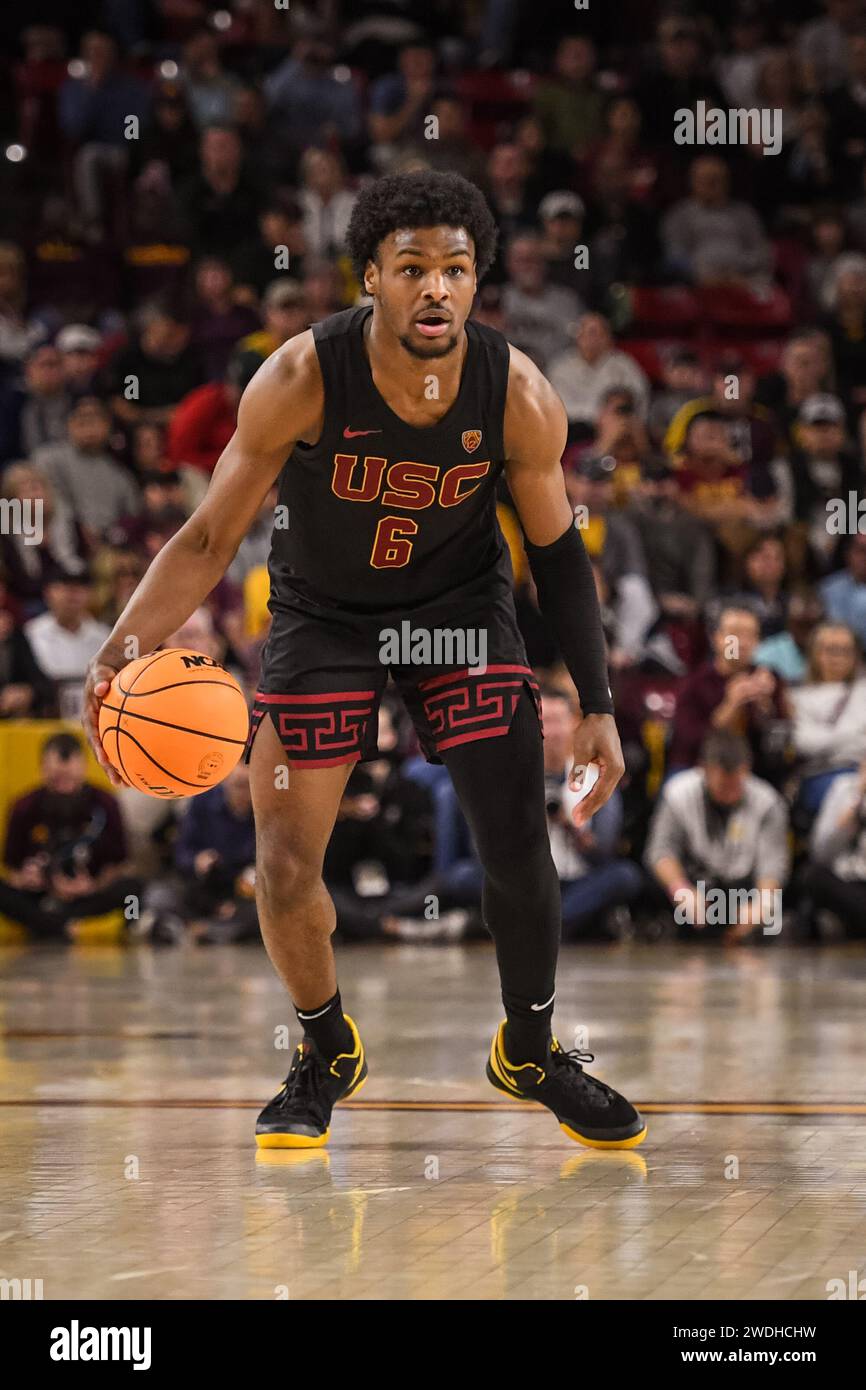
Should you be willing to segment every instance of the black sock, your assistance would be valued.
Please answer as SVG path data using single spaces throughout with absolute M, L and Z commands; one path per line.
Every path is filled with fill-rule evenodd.
M 339 988 L 332 998 L 325 1003 L 316 1007 L 302 1010 L 295 1006 L 297 1016 L 304 1030 L 305 1037 L 310 1038 L 329 1063 L 340 1053 L 352 1051 L 354 1046 L 353 1035 L 343 1015 Z
M 549 1053 L 553 1007 L 553 999 L 549 1000 L 542 1009 L 533 1008 L 530 1001 L 516 999 L 503 993 L 503 1001 L 506 1013 L 506 1025 L 504 1031 L 504 1046 L 508 1063 L 519 1064 L 532 1061 L 543 1064 Z

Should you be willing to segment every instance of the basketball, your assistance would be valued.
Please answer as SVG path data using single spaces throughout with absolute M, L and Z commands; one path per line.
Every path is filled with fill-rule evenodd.
M 234 677 L 212 658 L 189 649 L 173 648 L 152 653 L 125 666 L 114 678 L 99 712 L 99 731 L 106 754 L 126 784 L 157 798 L 196 796 L 221 782 L 238 762 L 244 748 L 248 730 L 248 710 L 244 694 Z

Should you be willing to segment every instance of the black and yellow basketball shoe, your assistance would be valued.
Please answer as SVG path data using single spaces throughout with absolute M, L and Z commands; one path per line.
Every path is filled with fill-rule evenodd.
M 504 1050 L 504 1021 L 495 1034 L 486 1068 L 487 1079 L 499 1090 L 516 1099 L 537 1101 L 552 1110 L 565 1134 L 573 1140 L 595 1148 L 626 1149 L 639 1145 L 647 1135 L 646 1124 L 635 1108 L 622 1096 L 584 1071 L 582 1063 L 594 1061 L 593 1054 L 563 1050 L 555 1037 L 551 1037 L 549 1053 L 542 1066 L 532 1062 L 517 1065 L 509 1063 Z
M 264 1148 L 292 1148 L 319 1147 L 327 1143 L 330 1132 L 329 1125 L 333 1106 L 359 1090 L 366 1080 L 368 1072 L 364 1048 L 353 1020 L 344 1014 L 352 1034 L 354 1046 L 351 1052 L 339 1054 L 329 1063 L 309 1038 L 305 1038 L 297 1047 L 288 1076 L 281 1090 L 259 1115 L 256 1126 L 256 1144 Z

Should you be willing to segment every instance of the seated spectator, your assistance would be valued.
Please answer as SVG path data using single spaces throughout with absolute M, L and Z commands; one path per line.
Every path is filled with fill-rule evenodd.
M 3 472 L 2 489 L 5 496 L 21 503 L 23 516 L 30 514 L 34 524 L 30 534 L 11 531 L 0 535 L 0 557 L 9 591 L 25 617 L 34 616 L 44 610 L 43 592 L 48 578 L 57 572 L 82 573 L 86 571 L 86 540 L 65 504 L 58 499 L 47 475 L 33 464 L 21 462 L 10 466 Z
M 825 304 L 831 291 L 833 266 L 835 261 L 846 247 L 848 236 L 854 250 L 862 253 L 866 251 L 866 163 L 861 167 L 861 175 L 856 198 L 846 206 L 844 217 L 844 233 L 839 244 L 833 244 L 833 264 L 822 266 L 823 272 L 820 279 L 820 303 Z
M 655 193 L 659 170 L 657 157 L 641 139 L 643 120 L 640 108 L 632 96 L 617 92 L 609 100 L 604 116 L 605 131 L 600 140 L 591 147 L 584 163 L 584 175 L 592 184 L 595 164 L 606 160 L 620 165 L 628 170 L 628 197 L 638 203 L 648 202 Z
M 212 256 L 201 259 L 195 269 L 195 296 L 190 315 L 190 342 L 200 361 L 207 381 L 214 382 L 223 378 L 230 358 L 239 340 L 259 328 L 259 316 L 252 308 L 235 302 L 232 272 L 227 262 L 217 257 Z
M 83 324 L 70 324 L 61 329 L 57 336 L 55 345 L 61 357 L 61 371 L 67 391 L 74 397 L 93 394 L 102 339 L 100 333 L 95 329 Z
M 866 758 L 856 770 L 840 773 L 830 785 L 812 829 L 808 857 L 798 871 L 793 885 L 797 896 L 797 918 L 798 934 L 801 938 L 822 939 L 828 926 L 827 914 L 840 924 L 847 939 L 862 941 L 866 935 Z
M 534 233 L 515 236 L 508 246 L 506 258 L 509 279 L 503 288 L 503 304 L 509 340 L 533 359 L 542 370 L 569 347 L 575 325 L 581 313 L 582 305 L 576 294 L 562 286 L 549 284 L 541 239 Z
M 846 555 L 844 568 L 824 579 L 818 587 L 828 618 L 851 629 L 862 648 L 866 647 L 866 534 L 855 534 L 850 537 Z
M 57 348 L 46 344 L 35 348 L 25 361 L 23 390 L 20 400 L 15 456 L 33 454 L 36 449 L 65 440 L 72 396 L 64 380 L 63 360 Z
M 167 451 L 169 460 L 181 471 L 194 470 L 207 479 L 235 431 L 239 404 L 243 391 L 257 368 L 253 351 L 234 355 L 222 380 L 211 382 L 193 391 L 178 405 L 169 427 Z
M 688 427 L 696 416 L 708 413 L 716 414 L 726 423 L 730 447 L 749 469 L 758 495 L 771 494 L 775 485 L 774 463 L 777 457 L 779 441 L 776 421 L 769 410 L 754 401 L 757 379 L 749 363 L 739 354 L 726 353 L 713 366 L 710 392 L 683 405 L 671 421 L 664 443 L 667 451 L 674 459 L 683 448 Z
M 661 447 L 673 419 L 681 409 L 691 401 L 706 395 L 704 374 L 697 353 L 691 348 L 682 346 L 674 348 L 665 354 L 662 371 L 662 387 L 653 392 L 648 415 L 648 426 L 651 442 L 657 447 Z
M 249 769 L 240 762 L 218 786 L 190 800 L 180 821 L 174 855 L 177 878 L 154 882 L 145 892 L 140 931 L 154 941 L 167 943 L 181 940 L 190 924 L 196 923 L 195 937 L 207 943 L 223 943 L 260 938 L 255 898 L 255 828 L 249 782 Z
M 298 152 L 321 143 L 332 134 L 345 145 L 357 141 L 362 133 L 361 113 L 357 94 L 352 83 L 340 81 L 333 76 L 334 52 L 332 45 L 318 33 L 312 32 L 297 38 L 288 57 L 265 78 L 264 91 L 271 117 L 289 149 Z
M 252 184 L 262 191 L 267 200 L 274 195 L 279 198 L 286 190 L 287 176 L 286 151 L 281 132 L 276 128 L 269 114 L 265 97 L 260 85 L 250 81 L 237 92 L 233 106 L 233 124 L 241 138 L 245 168 Z M 252 220 L 247 230 L 247 236 L 252 229 Z
M 786 630 L 763 640 L 755 651 L 754 665 L 765 667 L 774 672 L 788 685 L 799 684 L 806 678 L 808 667 L 808 651 L 814 629 L 824 616 L 824 608 L 817 594 L 807 589 L 791 592 L 787 605 Z
M 51 683 L 39 667 L 26 636 L 20 625 L 15 601 L 8 593 L 5 583 L 0 578 L 0 719 L 33 718 L 42 717 L 50 711 L 53 694 Z
M 746 550 L 743 563 L 743 582 L 736 592 L 722 602 L 728 607 L 748 608 L 755 613 L 760 624 L 760 635 L 762 640 L 785 630 L 789 589 L 786 584 L 786 560 L 784 546 L 777 535 L 767 534 L 757 536 Z
M 38 450 L 33 460 L 51 482 L 60 501 L 65 505 L 91 545 L 95 545 L 122 517 L 135 513 L 140 507 L 139 489 L 128 471 L 114 459 L 108 448 L 111 431 L 111 419 L 107 407 L 98 397 L 88 396 L 79 398 L 68 417 L 68 441 Z
M 739 0 L 731 15 L 729 28 L 725 36 L 725 50 L 715 61 L 714 68 L 726 100 L 732 108 L 748 108 L 758 106 L 758 81 L 766 53 L 766 22 L 760 10 L 748 0 Z
M 166 454 L 166 431 L 160 424 L 144 421 L 132 428 L 130 441 L 131 453 L 131 462 L 135 475 L 140 478 L 148 472 L 170 470 L 171 466 Z
M 759 70 L 757 88 L 757 104 L 759 108 L 767 108 L 780 113 L 782 133 L 783 151 L 790 147 L 801 132 L 806 96 L 803 69 L 795 54 L 785 47 L 776 47 L 768 50 L 765 54 Z
M 256 307 L 280 269 L 297 278 L 303 275 L 305 253 L 307 249 L 301 210 L 295 199 L 284 197 L 279 200 L 275 199 L 259 213 L 257 236 L 248 239 L 236 250 L 231 262 L 235 275 L 236 283 L 235 298 Z
M 516 149 L 525 175 L 524 185 L 529 206 L 537 206 L 548 193 L 558 190 L 567 190 L 575 180 L 576 164 L 569 154 L 553 149 L 547 142 L 542 122 L 534 112 L 529 111 L 516 122 L 512 135 L 513 144 L 511 148 Z M 485 187 L 488 179 L 481 177 L 480 186 Z
M 530 179 L 530 158 L 525 149 L 512 140 L 495 144 L 488 157 L 485 184 L 489 202 L 499 229 L 499 238 L 496 256 L 487 278 L 488 283 L 501 283 L 509 278 L 505 257 L 510 242 L 521 235 L 533 233 L 536 204 L 533 200 Z
M 761 775 L 779 776 L 784 750 L 783 737 L 788 710 L 783 686 L 776 675 L 767 668 L 756 668 L 754 658 L 759 636 L 758 618 L 750 609 L 729 608 L 722 611 L 711 639 L 713 656 L 685 678 L 678 695 L 667 767 L 671 773 L 695 766 L 705 737 L 715 730 L 743 736 L 750 746 L 752 764 Z
M 62 133 L 76 151 L 73 164 L 76 198 L 87 230 L 93 240 L 102 240 L 108 209 L 105 203 L 102 185 L 106 174 L 121 175 L 127 168 L 129 142 L 126 135 L 129 117 L 145 118 L 148 108 L 148 93 L 142 82 L 122 72 L 116 42 L 108 33 L 93 31 L 84 35 L 80 47 L 82 74 L 68 76 L 58 94 L 58 115 Z
M 111 630 L 144 574 L 146 566 L 142 555 L 131 550 L 107 550 L 102 552 L 95 567 L 99 584 L 98 596 L 94 604 L 95 616 Z
M 792 713 L 791 735 L 793 748 L 800 761 L 801 782 L 798 800 L 808 813 L 816 812 L 831 783 L 840 772 L 854 770 L 866 754 L 866 677 L 863 673 L 857 643 L 852 632 L 844 625 L 825 622 L 816 628 L 810 644 L 808 669 L 805 682 L 788 692 Z
M 609 289 L 613 286 L 641 284 L 657 279 L 660 253 L 656 218 L 647 207 L 632 197 L 632 174 L 629 164 L 618 154 L 606 150 L 593 161 L 586 234 L 596 294 L 600 285 L 609 287 L 604 301 L 598 304 L 609 313 L 622 309 L 622 294 L 616 300 Z
M 640 484 L 631 495 L 627 516 L 637 529 L 646 559 L 648 578 L 656 601 L 664 617 L 678 621 L 693 622 L 704 608 L 711 594 L 715 573 L 715 555 L 710 535 L 706 527 L 683 506 L 674 471 L 665 461 L 650 457 L 643 462 Z
M 181 90 L 197 127 L 201 130 L 213 125 L 225 124 L 232 119 L 235 98 L 241 87 L 240 81 L 223 69 L 217 38 L 209 29 L 202 29 L 191 35 L 184 45 L 180 77 Z
M 728 424 L 717 414 L 708 412 L 694 417 L 688 425 L 683 449 L 675 461 L 675 475 L 684 506 L 696 517 L 711 527 L 727 551 L 734 555 L 739 555 L 758 529 L 776 524 L 780 509 L 775 496 L 756 495 L 751 473 L 731 446 Z
M 826 334 L 818 328 L 803 328 L 791 334 L 784 347 L 779 370 L 760 378 L 754 396 L 755 404 L 763 406 L 772 412 L 783 429 L 788 443 L 795 444 L 795 429 L 801 409 L 809 399 L 827 391 L 832 364 L 829 341 Z
M 827 11 L 803 26 L 798 32 L 796 42 L 800 58 L 811 74 L 815 87 L 822 90 L 835 89 L 845 82 L 849 72 L 848 38 L 859 19 L 858 7 L 843 0 L 823 0 L 821 8 Z
M 827 95 L 826 102 L 833 144 L 837 151 L 841 166 L 840 173 L 841 191 L 846 198 L 854 195 L 858 190 L 866 147 L 866 104 L 864 98 L 866 79 L 866 34 L 855 32 L 849 36 L 847 46 L 848 71 L 842 84 Z
M 829 523 L 828 504 L 835 498 L 847 502 L 851 491 L 856 492 L 861 485 L 862 466 L 847 436 L 845 409 L 838 397 L 827 394 L 808 396 L 799 408 L 795 433 L 796 441 L 784 485 L 791 494 L 793 515 L 805 546 L 810 569 L 819 574 L 825 573 L 836 562 L 840 542 Z
M 832 204 L 819 205 L 813 212 L 809 230 L 808 256 L 803 269 L 803 281 L 801 288 L 805 308 L 812 317 L 818 317 L 828 307 L 831 297 L 836 264 L 843 252 L 849 249 L 849 231 L 853 249 L 863 250 L 859 233 L 861 204 L 853 203 L 847 210 L 847 215 Z M 816 386 L 815 390 L 831 389 L 829 379 L 824 385 Z
M 726 731 L 709 735 L 701 750 L 701 763 L 667 782 L 662 790 L 651 823 L 644 862 L 674 908 L 682 939 L 721 936 L 730 943 L 744 941 L 762 929 L 776 935 L 781 930 L 781 893 L 789 874 L 788 817 L 784 801 L 774 788 L 751 773 L 749 748 L 744 740 Z
M 27 314 L 27 281 L 25 257 L 20 247 L 10 241 L 1 241 L 0 246 L 0 367 L 18 367 L 32 351 L 47 335 L 46 325 L 38 318 Z
M 639 659 L 648 630 L 657 616 L 657 609 L 647 577 L 646 562 L 639 534 L 632 520 L 613 508 L 613 476 L 616 466 L 612 458 L 586 459 L 566 473 L 566 486 L 588 554 L 598 563 L 609 592 L 612 609 L 615 616 L 613 648 L 609 658 L 612 666 L 621 668 Z
M 827 302 L 830 311 L 825 323 L 832 349 L 836 387 L 841 397 L 854 408 L 859 409 L 866 405 L 866 256 L 855 253 L 845 253 L 838 258 L 828 283 Z
M 357 297 L 357 288 L 354 279 L 345 277 L 337 263 L 324 258 L 310 256 L 305 263 L 302 288 L 306 317 L 305 327 L 320 321 L 347 306 L 350 300 Z
M 695 158 L 690 168 L 690 196 L 674 204 L 662 219 L 661 236 L 667 265 L 671 272 L 692 282 L 705 285 L 767 283 L 772 265 L 771 249 L 759 218 L 753 208 L 730 197 L 730 173 L 722 159 L 713 154 Z
M 228 259 L 249 234 L 262 201 L 260 190 L 247 170 L 242 143 L 238 132 L 231 125 L 211 125 L 202 132 L 199 148 L 199 169 L 182 183 L 177 192 L 177 202 L 191 246 L 197 255 L 217 255 Z
M 591 258 L 587 258 L 586 268 L 576 265 L 578 248 L 584 244 L 583 233 L 586 211 L 583 200 L 575 193 L 566 189 L 547 193 L 538 206 L 538 219 L 542 227 L 542 247 L 547 267 L 547 277 L 550 283 L 561 285 L 573 292 L 585 303 L 596 304 L 600 287 L 596 285 Z
M 425 165 L 432 170 L 457 173 L 479 186 L 484 186 L 486 163 L 484 154 L 470 138 L 466 105 L 456 96 L 446 90 L 435 95 L 430 105 L 429 115 L 435 119 L 437 135 L 435 139 L 421 139 L 411 144 L 406 153 L 423 160 Z
M 249 335 L 237 344 L 236 358 L 240 364 L 239 370 L 248 373 L 247 380 L 251 377 L 264 360 L 282 344 L 306 329 L 312 320 L 303 289 L 295 280 L 285 276 L 270 283 L 263 297 L 264 328 Z
M 593 435 L 584 448 L 579 441 L 585 426 L 577 425 L 572 428 L 581 456 L 610 457 L 616 462 L 616 468 L 613 474 L 614 499 L 617 506 L 623 506 L 629 502 L 640 483 L 642 465 L 651 455 L 649 436 L 644 422 L 637 408 L 636 397 L 630 388 L 614 386 L 602 393 Z
M 642 113 L 648 139 L 661 149 L 669 146 L 677 112 L 685 107 L 693 108 L 698 100 L 704 100 L 709 107 L 724 105 L 722 94 L 712 74 L 703 34 L 697 17 L 678 13 L 665 13 L 658 23 L 656 34 L 656 52 L 641 64 L 640 76 L 635 89 L 635 97 Z
M 368 126 L 373 145 L 372 158 L 376 167 L 382 172 L 390 163 L 398 146 L 424 140 L 425 119 L 432 109 L 436 83 L 436 63 L 434 50 L 427 44 L 411 42 L 401 48 L 397 58 L 397 69 L 376 79 L 370 87 Z
M 54 691 L 53 705 L 62 718 L 79 719 L 86 667 L 109 636 L 109 628 L 91 617 L 88 608 L 91 595 L 89 579 L 84 575 L 58 574 L 49 579 L 45 588 L 45 599 L 48 611 L 29 620 L 24 627 L 24 632 L 40 669 L 53 681 Z
M 189 327 L 179 312 L 159 301 L 143 307 L 138 316 L 138 333 L 133 342 L 119 349 L 106 366 L 106 383 L 114 411 L 120 420 L 130 426 L 146 421 L 161 424 L 168 422 L 177 403 L 203 380 L 202 364 L 191 345 Z
M 305 244 L 317 255 L 335 259 L 343 250 L 347 228 L 356 197 L 348 187 L 345 169 L 340 159 L 330 151 L 322 149 L 308 149 L 302 157 L 300 167 L 302 184 L 298 195 L 302 211 Z
M 118 909 L 129 910 L 139 895 L 140 883 L 128 873 L 126 834 L 115 797 L 87 782 L 84 750 L 77 736 L 61 732 L 46 739 L 42 749 L 40 786 L 13 803 L 6 831 L 4 857 L 6 880 L 0 882 L 0 912 L 29 929 L 38 938 L 74 937 L 76 921 Z
M 534 94 L 534 108 L 542 124 L 550 148 L 580 159 L 601 133 L 604 100 L 596 76 L 597 53 L 591 38 L 568 34 L 560 40 L 555 51 L 551 75 L 539 81 Z
M 131 178 L 148 182 L 156 180 L 170 192 L 177 189 L 186 179 L 194 175 L 198 166 L 198 132 L 183 94 L 173 85 L 168 84 L 154 91 L 149 121 L 142 131 L 140 141 L 130 142 Z
M 175 515 L 184 511 L 184 490 L 180 473 L 174 469 L 144 470 L 139 476 L 140 492 L 140 504 L 134 513 L 122 517 L 105 535 L 109 545 L 132 551 L 140 551 L 144 543 L 144 538 L 155 522 L 169 514 Z
M 565 405 L 569 422 L 595 423 L 604 394 L 615 387 L 625 388 L 632 393 L 639 415 L 645 419 L 650 391 L 646 376 L 633 357 L 615 348 L 608 321 L 601 314 L 589 313 L 580 318 L 576 327 L 575 346 L 550 361 L 548 372 L 549 378 Z

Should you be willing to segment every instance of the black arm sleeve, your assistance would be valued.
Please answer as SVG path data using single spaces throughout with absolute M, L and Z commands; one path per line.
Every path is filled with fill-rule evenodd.
M 582 538 L 572 524 L 558 540 L 546 546 L 535 546 L 524 537 L 524 544 L 537 589 L 540 610 L 552 627 L 564 662 L 577 688 L 583 714 L 614 714 L 614 709 L 608 679 L 604 636 L 593 572 Z

